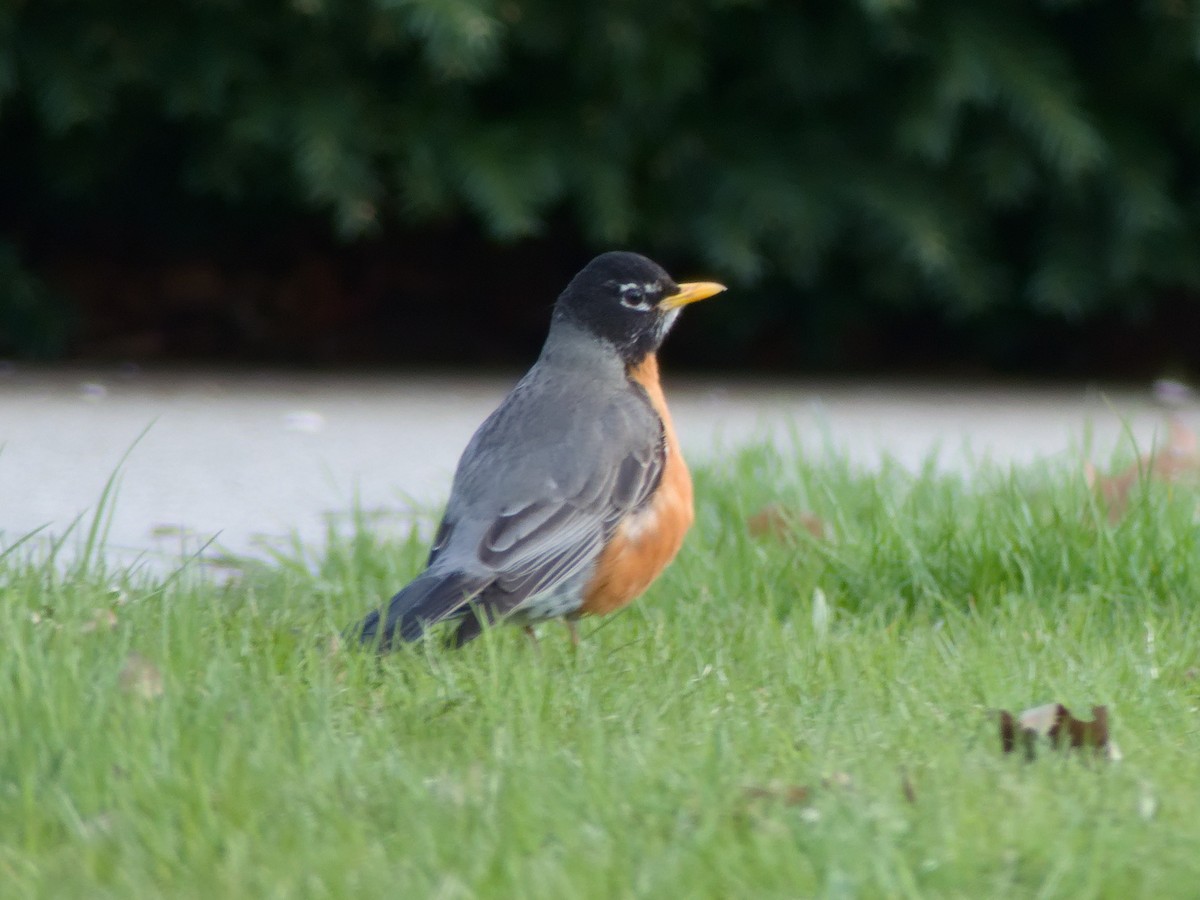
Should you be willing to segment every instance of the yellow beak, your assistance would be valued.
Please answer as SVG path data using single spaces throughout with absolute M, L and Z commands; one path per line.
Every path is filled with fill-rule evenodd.
M 726 290 L 724 285 L 713 282 L 693 282 L 679 285 L 679 292 L 663 300 L 660 304 L 660 308 L 669 310 L 677 308 L 711 297 Z

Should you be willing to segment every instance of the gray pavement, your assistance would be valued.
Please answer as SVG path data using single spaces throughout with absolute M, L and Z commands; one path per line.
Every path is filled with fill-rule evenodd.
M 237 552 L 255 552 L 261 535 L 275 538 L 296 531 L 305 542 L 319 542 L 330 518 L 344 517 L 353 504 L 403 523 L 412 507 L 432 507 L 444 500 L 457 456 L 476 427 L 520 374 L 485 377 L 247 373 L 194 370 L 159 373 L 114 369 L 43 370 L 9 367 L 0 374 L 0 547 L 41 526 L 60 534 L 76 516 L 94 509 L 105 483 L 127 451 L 110 532 L 112 547 L 177 556 L 217 534 L 219 546 Z M 887 383 L 764 382 L 729 377 L 673 377 L 667 373 L 667 390 L 685 452 L 700 463 L 751 440 L 771 440 L 787 450 L 797 435 L 805 450 L 837 449 L 864 466 L 875 465 L 885 452 L 912 468 L 936 450 L 943 467 L 968 469 L 984 458 L 1003 463 L 1050 457 L 1080 458 L 1086 433 L 1091 432 L 1095 458 L 1105 460 L 1127 424 L 1139 445 L 1148 449 L 1165 420 L 1146 391 L 1085 387 L 924 386 Z

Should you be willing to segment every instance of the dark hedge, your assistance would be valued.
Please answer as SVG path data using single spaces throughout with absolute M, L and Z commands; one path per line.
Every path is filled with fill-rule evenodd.
M 50 355 L 70 352 L 72 297 L 38 277 L 47 247 L 116 228 L 135 246 L 187 245 L 234 220 L 249 224 L 234 239 L 244 247 L 293 219 L 313 223 L 351 244 L 395 232 L 445 229 L 463 221 L 500 245 L 564 230 L 587 251 L 622 245 L 692 262 L 738 286 L 770 288 L 744 309 L 759 322 L 788 320 L 788 304 L 834 309 L 837 319 L 899 307 L 940 309 L 939 321 L 1081 319 L 1144 307 L 1166 294 L 1190 299 L 1200 282 L 1200 11 L 1185 0 L 1020 2 L 884 0 L 650 2 L 587 0 L 174 0 L 7 0 L 0 16 L 0 352 Z

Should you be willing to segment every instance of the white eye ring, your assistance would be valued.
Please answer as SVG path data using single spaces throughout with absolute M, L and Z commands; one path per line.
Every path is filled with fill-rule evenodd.
M 646 298 L 647 286 L 634 282 L 616 285 L 621 297 L 620 303 L 626 307 L 639 312 L 645 312 L 651 309 L 652 305 Z

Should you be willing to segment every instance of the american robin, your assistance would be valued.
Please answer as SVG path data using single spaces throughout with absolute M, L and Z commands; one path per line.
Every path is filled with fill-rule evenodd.
M 693 520 L 693 489 L 660 385 L 656 352 L 684 306 L 725 290 L 713 282 L 678 284 L 657 264 L 633 252 L 608 252 L 595 258 L 573 278 L 554 305 L 549 333 L 537 362 L 475 433 L 458 463 L 447 508 L 434 540 L 425 570 L 393 597 L 385 611 L 373 610 L 355 629 L 362 642 L 389 650 L 396 638 L 413 642 L 436 622 L 459 620 L 454 643 L 459 646 L 480 635 L 484 623 L 509 622 L 526 626 L 547 619 L 564 617 L 575 638 L 573 620 L 586 615 L 601 615 L 620 609 L 640 595 L 675 557 Z

